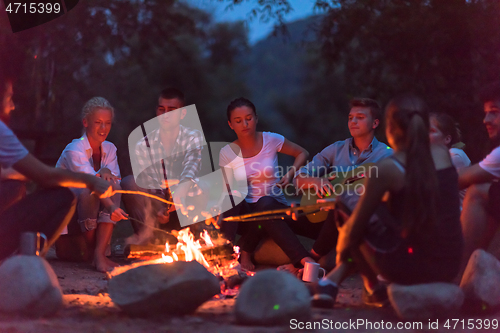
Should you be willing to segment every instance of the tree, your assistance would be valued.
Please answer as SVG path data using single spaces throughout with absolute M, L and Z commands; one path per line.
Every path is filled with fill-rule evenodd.
M 214 24 L 209 14 L 174 0 L 90 0 L 80 2 L 76 8 L 59 18 L 46 24 L 15 34 L 10 33 L 7 21 L 0 21 L 0 62 L 3 69 L 10 68 L 15 63 L 20 63 L 13 72 L 16 79 L 14 96 L 17 108 L 13 118 L 13 126 L 28 133 L 39 132 L 38 138 L 45 141 L 43 154 L 53 163 L 67 143 L 81 133 L 80 107 L 92 96 L 104 96 L 116 108 L 116 124 L 109 137 L 118 147 L 124 173 L 128 174 L 127 145 L 128 134 L 136 127 L 155 116 L 155 109 L 159 91 L 166 86 L 176 86 L 185 91 L 189 104 L 196 103 L 200 114 L 207 119 L 208 124 L 214 124 L 214 112 L 220 112 L 212 106 L 227 102 L 228 95 L 240 95 L 246 88 L 233 73 L 241 70 L 234 60 L 247 45 L 246 33 L 241 23 L 226 25 Z M 213 126 L 206 126 L 207 134 L 216 133 Z M 224 115 L 222 111 L 218 116 L 220 121 Z M 221 46 L 225 47 L 224 52 L 220 54 Z

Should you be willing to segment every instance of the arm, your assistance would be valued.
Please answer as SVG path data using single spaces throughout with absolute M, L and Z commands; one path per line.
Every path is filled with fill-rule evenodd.
M 327 147 L 322 151 L 314 156 L 312 161 L 300 169 L 295 177 L 294 184 L 298 190 L 302 190 L 311 189 L 315 191 L 317 195 L 321 198 L 332 193 L 333 193 L 333 187 L 329 180 L 332 178 L 324 178 L 334 161 L 336 150 L 335 144 L 334 144 Z
M 285 139 L 280 152 L 290 156 L 296 157 L 294 161 L 293 166 L 283 177 L 278 183 L 279 185 L 284 186 L 289 184 L 295 174 L 296 170 L 297 170 L 304 165 L 309 155 L 308 151 L 296 144 L 292 142 L 287 139 Z
M 226 192 L 227 194 L 231 194 L 235 191 L 232 189 L 233 181 L 233 172 L 231 168 L 221 167 L 220 168 L 222 172 L 222 186 L 223 186 L 221 195 L 218 201 L 217 202 L 216 206 L 220 208 L 221 207 L 223 202 L 226 197 Z M 232 192 L 227 192 L 230 190 Z
M 390 161 L 383 161 L 377 164 L 378 170 L 378 176 L 367 178 L 365 185 L 365 193 L 361 196 L 359 201 L 351 215 L 345 223 L 339 230 L 339 236 L 337 246 L 337 263 L 347 260 L 349 255 L 349 249 L 360 244 L 366 231 L 368 222 L 383 198 L 385 193 L 390 189 L 390 184 L 394 184 L 395 176 L 403 177 L 402 181 L 404 181 L 404 176 Z
M 463 168 L 459 170 L 459 189 L 463 189 L 468 187 L 474 184 L 487 183 L 492 181 L 496 177 L 490 173 L 479 166 L 479 163 L 469 167 Z
M 104 164 L 98 172 L 100 176 L 109 182 L 113 183 L 117 183 L 120 179 L 120 172 L 118 164 L 116 152 L 116 147 L 112 144 L 106 141 L 106 149 L 107 151 L 103 163 Z M 103 146 L 104 148 L 104 143 Z
M 0 174 L 0 179 L 5 180 L 17 180 L 25 182 L 29 180 L 23 175 L 18 172 L 12 168 L 11 167 L 9 168 L 2 168 Z
M 186 154 L 183 161 L 183 170 L 178 181 L 182 182 L 187 178 L 196 178 L 201 168 L 201 159 L 202 155 L 201 152 L 203 147 L 202 142 L 202 138 L 198 131 L 197 133 L 191 137 L 188 144 L 186 148 Z
M 28 155 L 13 165 L 14 169 L 35 182 L 44 187 L 57 187 L 55 186 L 82 188 L 88 188 L 96 192 L 101 195 L 101 198 L 111 196 L 112 194 L 112 189 L 108 182 L 92 175 L 81 173 L 76 173 L 63 169 L 50 167 L 41 162 L 29 153 Z

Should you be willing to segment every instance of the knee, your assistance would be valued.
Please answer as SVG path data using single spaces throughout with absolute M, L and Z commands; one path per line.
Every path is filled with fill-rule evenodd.
M 122 189 L 127 190 L 137 190 L 138 188 L 133 175 L 130 175 L 122 179 L 121 183 L 117 186 L 121 186 Z
M 487 203 L 489 195 L 488 194 L 491 184 L 487 183 L 483 184 L 475 184 L 471 186 L 467 189 L 465 198 L 464 202 L 470 202 L 483 204 Z
M 89 197 L 92 193 L 92 191 L 91 190 L 87 188 L 82 188 L 84 189 L 77 189 L 77 191 L 75 193 L 78 198 L 78 199 L 83 198 Z

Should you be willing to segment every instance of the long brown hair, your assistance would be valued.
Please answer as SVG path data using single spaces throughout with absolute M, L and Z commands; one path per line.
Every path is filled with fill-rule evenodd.
M 436 203 L 438 180 L 430 149 L 429 132 L 429 111 L 424 101 L 413 95 L 402 95 L 391 100 L 386 108 L 386 119 L 391 128 L 396 140 L 403 145 L 406 153 L 405 194 L 403 230 L 403 235 L 410 235 L 414 233 L 421 233 L 425 235 L 429 227 L 434 226 L 437 210 Z

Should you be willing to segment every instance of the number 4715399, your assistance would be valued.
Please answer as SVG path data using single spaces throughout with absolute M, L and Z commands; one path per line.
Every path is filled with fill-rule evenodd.
M 44 13 L 48 14 L 53 13 L 59 13 L 61 10 L 61 6 L 59 3 L 51 4 L 53 3 L 33 2 L 31 3 L 9 3 L 6 8 L 7 12 L 12 14 L 23 13 L 25 14 L 30 13 L 34 14 L 39 12 L 40 14 Z
M 454 329 L 452 330 L 459 329 L 489 329 L 491 328 L 496 330 L 499 326 L 498 320 L 494 319 L 490 320 L 491 319 L 448 319 L 443 326 L 448 329 Z

